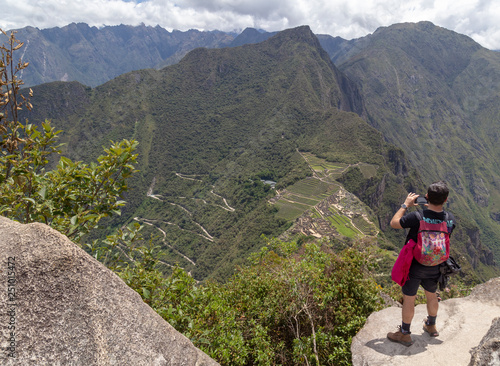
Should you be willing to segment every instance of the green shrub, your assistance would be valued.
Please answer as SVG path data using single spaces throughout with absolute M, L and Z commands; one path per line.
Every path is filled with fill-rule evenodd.
M 139 263 L 149 257 L 146 247 L 142 247 L 138 262 L 120 270 L 120 276 L 134 289 L 167 321 L 192 340 L 194 344 L 223 365 L 294 365 L 301 364 L 324 365 L 351 365 L 350 345 L 352 338 L 364 324 L 367 316 L 381 307 L 381 302 L 378 294 L 380 289 L 369 275 L 367 256 L 359 247 L 346 249 L 339 254 L 334 253 L 330 245 L 326 243 L 309 242 L 300 247 L 294 242 L 283 242 L 268 239 L 268 245 L 252 257 L 250 265 L 239 268 L 238 273 L 224 284 L 212 282 L 197 285 L 195 280 L 180 268 L 175 268 L 171 276 L 161 279 L 161 274 L 152 267 L 144 273 L 145 264 Z M 152 283 L 156 284 L 154 290 L 149 287 Z

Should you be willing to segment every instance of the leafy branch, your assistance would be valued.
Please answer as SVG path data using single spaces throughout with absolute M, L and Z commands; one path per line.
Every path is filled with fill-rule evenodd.
M 23 223 L 42 222 L 61 232 L 77 242 L 85 234 L 96 227 L 102 218 L 115 214 L 120 214 L 120 209 L 125 203 L 121 198 L 127 189 L 127 180 L 137 171 L 135 167 L 137 156 L 135 152 L 138 142 L 125 140 L 117 143 L 112 141 L 109 148 L 104 149 L 105 154 L 99 157 L 96 163 L 85 164 L 79 161 L 74 162 L 61 155 L 61 144 L 57 144 L 57 139 L 61 131 L 57 131 L 48 120 L 40 124 L 42 128 L 18 120 L 18 111 L 24 108 L 31 110 L 32 106 L 28 98 L 20 93 L 23 82 L 17 75 L 30 64 L 21 60 L 14 62 L 14 53 L 24 45 L 15 38 L 15 32 L 11 32 L 7 45 L 0 46 L 0 186 L 0 214 Z M 57 157 L 60 161 L 53 170 L 48 169 L 49 161 L 57 161 Z M 34 95 L 30 88 L 29 96 Z

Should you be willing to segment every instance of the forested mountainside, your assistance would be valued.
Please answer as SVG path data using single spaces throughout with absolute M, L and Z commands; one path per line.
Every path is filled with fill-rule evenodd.
M 500 118 L 500 53 L 485 49 L 468 37 L 434 25 L 428 22 L 400 24 L 378 29 L 373 35 L 344 43 L 331 53 L 339 68 L 358 86 L 365 105 L 369 123 L 384 135 L 387 141 L 401 148 L 426 182 L 442 179 L 448 181 L 452 189 L 449 205 L 450 209 L 470 219 L 469 229 L 480 228 L 482 241 L 493 250 L 495 261 L 500 262 L 500 153 L 498 145 Z M 488 264 L 493 264 L 493 257 L 483 258 Z
M 500 224 L 498 179 L 500 173 L 498 141 L 498 126 L 500 122 L 500 53 L 485 49 L 468 37 L 434 25 L 428 22 L 398 24 L 378 29 L 375 33 L 358 39 L 350 40 L 324 35 L 317 36 L 322 46 L 328 53 L 333 62 L 357 85 L 366 109 L 363 117 L 382 134 L 387 141 L 402 149 L 427 183 L 442 179 L 450 183 L 453 192 L 449 202 L 450 209 L 461 213 L 467 219 L 464 223 L 470 233 L 476 232 L 493 252 L 483 251 L 476 259 L 488 264 L 500 263 Z M 468 248 L 476 246 L 472 241 Z
M 28 116 L 32 122 L 50 118 L 57 127 L 64 130 L 63 140 L 68 143 L 66 153 L 73 158 L 87 160 L 95 158 L 110 139 L 134 138 L 139 141 L 140 173 L 134 178 L 123 215 L 107 225 L 114 226 L 135 220 L 141 222 L 164 248 L 166 256 L 163 260 L 166 266 L 177 264 L 191 271 L 196 278 L 227 278 L 235 266 L 265 243 L 260 235 L 310 235 L 329 238 L 344 245 L 354 238 L 364 238 L 390 250 L 402 245 L 404 233 L 388 229 L 388 223 L 407 191 L 423 192 L 431 175 L 416 170 L 406 157 L 407 150 L 387 143 L 385 135 L 377 131 L 376 117 L 362 83 L 352 75 L 348 77 L 336 67 L 307 26 L 281 32 L 260 43 L 231 48 L 194 50 L 177 64 L 158 70 L 149 69 L 127 73 L 93 89 L 78 83 L 48 83 L 34 88 L 33 104 L 36 108 Z M 489 277 L 496 272 L 491 251 L 482 246 L 478 227 L 467 211 L 454 211 L 460 222 L 454 249 L 482 279 Z M 330 45 L 334 51 L 336 44 L 347 49 L 340 38 Z M 459 207 L 459 198 L 449 200 L 451 208 Z M 253 32 L 247 32 L 247 43 L 251 43 Z M 453 179 L 450 183 L 456 195 Z

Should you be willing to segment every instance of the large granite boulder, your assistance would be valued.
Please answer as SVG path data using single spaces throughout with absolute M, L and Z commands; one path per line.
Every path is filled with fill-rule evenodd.
M 370 315 L 364 327 L 353 340 L 351 347 L 353 366 L 377 366 L 398 364 L 408 366 L 419 366 L 427 364 L 454 365 L 468 365 L 471 361 L 471 351 L 475 350 L 483 355 L 483 359 L 488 352 L 499 345 L 493 341 L 494 337 L 485 337 L 492 326 L 492 321 L 500 315 L 500 278 L 496 278 L 475 287 L 469 296 L 464 298 L 449 299 L 440 303 L 437 321 L 437 327 L 440 333 L 440 337 L 432 338 L 422 330 L 423 320 L 427 315 L 425 304 L 417 305 L 411 329 L 414 343 L 409 347 L 389 341 L 386 337 L 387 333 L 396 330 L 396 326 L 401 323 L 401 308 L 391 307 Z M 473 365 L 481 365 L 500 366 L 497 347 L 497 359 L 493 354 L 492 363 L 473 363 Z M 495 338 L 498 342 L 498 332 Z M 483 336 L 486 340 L 481 343 Z
M 123 366 L 218 365 L 165 321 L 148 306 L 135 291 L 131 289 L 117 276 L 62 235 L 44 224 L 21 225 L 0 216 L 0 365 L 68 366 L 115 365 Z

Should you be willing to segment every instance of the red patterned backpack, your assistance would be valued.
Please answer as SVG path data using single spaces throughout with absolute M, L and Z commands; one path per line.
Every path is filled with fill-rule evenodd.
M 420 211 L 416 211 L 420 221 L 418 233 L 418 239 L 413 249 L 413 256 L 418 262 L 426 266 L 434 266 L 443 263 L 448 259 L 450 251 L 449 242 L 449 233 L 447 224 L 448 220 L 448 214 L 446 211 L 444 221 L 437 223 L 432 223 L 425 220 Z

